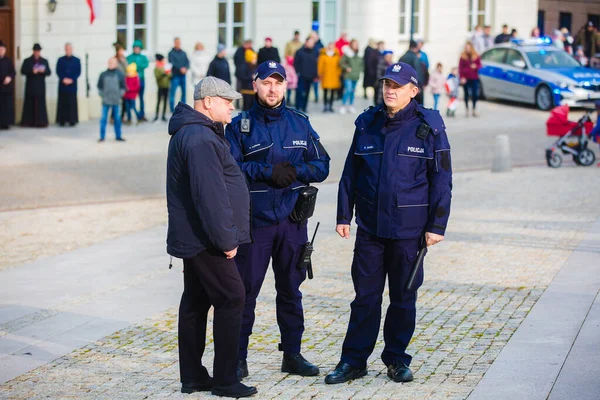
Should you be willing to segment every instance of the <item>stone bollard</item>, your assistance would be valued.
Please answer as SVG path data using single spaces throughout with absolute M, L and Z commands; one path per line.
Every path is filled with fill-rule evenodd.
M 509 137 L 506 135 L 497 135 L 496 138 L 494 150 L 494 155 L 492 167 L 492 172 L 511 172 L 512 168 L 512 164 L 510 150 L 510 146 Z

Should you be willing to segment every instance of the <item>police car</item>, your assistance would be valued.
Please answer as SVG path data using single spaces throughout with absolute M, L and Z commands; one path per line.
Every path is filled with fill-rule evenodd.
M 578 61 L 566 52 L 553 46 L 550 38 L 541 38 L 531 42 L 515 42 L 496 46 L 488 50 L 481 55 L 482 68 L 478 71 L 481 84 L 481 95 L 487 98 L 496 98 L 533 104 L 542 110 L 548 110 L 556 106 L 566 104 L 572 106 L 581 105 L 581 102 L 600 99 L 600 70 L 583 67 Z

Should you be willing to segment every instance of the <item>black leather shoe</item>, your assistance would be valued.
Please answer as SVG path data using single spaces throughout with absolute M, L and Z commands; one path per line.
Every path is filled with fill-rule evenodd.
M 254 395 L 259 391 L 254 387 L 249 387 L 239 382 L 234 384 L 226 386 L 217 386 L 213 387 L 211 393 L 216 396 L 236 398 L 247 397 Z
M 245 360 L 240 360 L 238 361 L 237 372 L 237 378 L 241 380 L 249 375 L 247 361 Z
M 282 364 L 281 371 L 291 374 L 303 376 L 315 376 L 319 374 L 319 368 L 313 364 L 309 362 L 299 353 L 284 353 Z
M 325 383 L 330 384 L 337 384 L 347 382 L 351 380 L 359 378 L 367 375 L 367 368 L 359 369 L 361 368 L 355 368 L 350 365 L 346 363 L 340 362 L 333 371 L 328 374 L 325 378 Z
M 397 362 L 388 366 L 388 370 L 387 375 L 395 382 L 408 382 L 413 381 L 414 378 L 411 370 L 403 362 Z
M 208 377 L 205 381 L 200 382 L 182 383 L 181 393 L 185 393 L 188 394 L 197 392 L 208 391 L 212 391 L 212 378 Z

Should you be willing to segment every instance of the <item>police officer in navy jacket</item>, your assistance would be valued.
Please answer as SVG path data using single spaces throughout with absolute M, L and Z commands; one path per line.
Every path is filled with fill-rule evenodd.
M 299 287 L 306 277 L 306 271 L 296 268 L 302 247 L 307 241 L 307 223 L 293 223 L 289 217 L 293 210 L 301 189 L 312 183 L 324 181 L 329 173 L 329 157 L 306 115 L 286 106 L 284 96 L 287 86 L 285 69 L 276 61 L 266 61 L 258 66 L 253 85 L 257 98 L 250 110 L 239 115 L 226 128 L 226 138 L 230 141 L 232 154 L 247 178 L 251 195 L 251 220 L 253 243 L 239 246 L 236 262 L 246 289 L 246 300 L 239 347 L 238 375 L 242 378 L 248 376 L 247 357 L 249 340 L 254 322 L 256 301 L 270 261 L 272 259 L 277 293 L 276 302 L 277 321 L 282 335 L 279 350 L 283 352 L 282 372 L 306 376 L 313 376 L 319 373 L 319 368 L 305 360 L 300 353 L 304 322 L 301 293 Z
M 351 305 L 351 314 L 339 364 L 324 380 L 330 384 L 341 383 L 367 375 L 366 363 L 375 346 L 380 327 L 382 296 L 387 275 L 389 282 L 390 305 L 387 311 L 384 327 L 385 346 L 381 357 L 388 369 L 388 376 L 396 382 L 407 382 L 414 379 L 409 367 L 412 357 L 405 352 L 415 330 L 417 289 L 423 283 L 423 271 L 420 265 L 411 291 L 404 289 L 422 242 L 430 246 L 443 240 L 449 216 L 452 184 L 450 149 L 443 121 L 438 112 L 420 107 L 414 99 L 419 92 L 417 73 L 410 65 L 403 63 L 390 65 L 382 79 L 384 104 L 367 110 L 356 119 L 354 137 L 345 165 L 338 192 L 337 233 L 346 239 L 350 237 L 350 225 L 355 209 L 357 228 L 354 256 L 351 270 L 356 296 Z

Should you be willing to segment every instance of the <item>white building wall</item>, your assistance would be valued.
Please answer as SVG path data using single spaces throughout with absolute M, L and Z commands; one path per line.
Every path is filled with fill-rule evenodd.
M 254 0 L 254 16 L 249 34 L 254 41 L 254 49 L 257 51 L 264 46 L 264 37 L 271 37 L 273 40 L 273 45 L 279 49 L 280 56 L 283 57 L 286 43 L 293 38 L 293 32 L 299 29 L 301 40 L 304 40 L 310 32 L 312 16 L 312 5 L 310 0 L 303 1 L 295 0 L 282 0 L 278 1 L 266 0 Z
M 494 0 L 495 5 L 493 19 L 493 26 L 495 30 L 499 32 L 503 24 L 508 24 L 510 29 L 515 28 L 518 32 L 519 38 L 529 38 L 533 28 L 537 26 L 537 22 L 538 0 Z
M 451 68 L 458 66 L 459 56 L 469 35 L 467 22 L 468 20 L 468 2 L 451 2 L 444 0 L 430 0 L 426 11 L 427 21 L 425 36 L 426 43 L 423 49 L 428 55 L 430 63 L 430 69 L 433 70 L 438 62 L 442 62 L 445 73 L 449 73 Z

